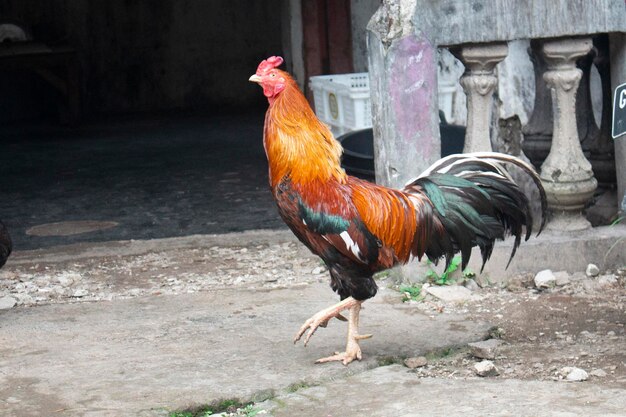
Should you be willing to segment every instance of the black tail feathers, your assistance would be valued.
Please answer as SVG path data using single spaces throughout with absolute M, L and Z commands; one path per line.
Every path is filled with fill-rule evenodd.
M 498 162 L 512 163 L 521 168 L 531 177 L 539 189 L 541 197 L 542 219 L 538 233 L 544 228 L 546 218 L 547 202 L 544 190 L 537 174 L 528 164 L 512 156 L 496 153 L 476 153 L 470 154 L 452 155 L 437 162 L 418 178 L 407 185 L 406 192 L 420 192 L 426 194 L 434 206 L 434 213 L 442 227 L 443 231 L 431 239 L 425 253 L 434 262 L 444 256 L 448 267 L 455 253 L 460 252 L 462 257 L 462 268 L 465 269 L 469 261 L 472 247 L 479 246 L 483 260 L 481 271 L 492 253 L 496 238 L 502 240 L 509 234 L 515 236 L 513 247 L 507 266 L 507 268 L 520 245 L 522 234 L 527 241 L 532 232 L 533 222 L 529 200 Z

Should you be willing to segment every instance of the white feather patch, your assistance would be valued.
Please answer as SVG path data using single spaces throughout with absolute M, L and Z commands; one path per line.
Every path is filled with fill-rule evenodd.
M 340 236 L 345 243 L 348 250 L 355 255 L 358 259 L 362 260 L 361 253 L 358 244 L 352 240 L 352 239 L 347 231 L 345 231 L 340 233 Z
M 494 165 L 493 162 L 509 162 L 524 168 L 532 172 L 535 172 L 528 164 L 518 158 L 504 154 L 492 152 L 473 152 L 475 153 L 459 154 L 452 154 L 437 161 L 417 177 L 408 182 L 407 185 L 415 181 L 416 180 L 427 176 L 434 172 L 445 173 L 449 171 L 452 167 L 465 162 L 480 160 Z M 444 168 L 440 168 L 451 160 L 455 160 Z M 501 169 L 496 167 L 497 171 L 502 171 Z

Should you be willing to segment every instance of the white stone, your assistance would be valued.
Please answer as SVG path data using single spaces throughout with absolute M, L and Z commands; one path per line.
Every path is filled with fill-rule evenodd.
M 496 376 L 500 374 L 498 368 L 494 365 L 492 361 L 488 360 L 484 360 L 474 365 L 474 370 L 477 375 L 483 377 Z
M 0 298 L 0 310 L 9 309 L 14 307 L 17 303 L 16 299 L 10 296 L 5 296 Z
M 586 275 L 590 277 L 595 277 L 599 275 L 600 271 L 598 266 L 592 263 L 591 263 L 587 265 L 586 271 Z
M 607 376 L 607 373 L 602 369 L 595 369 L 590 372 L 591 377 L 592 376 L 597 377 L 603 377 Z
M 472 355 L 478 358 L 485 359 L 494 359 L 496 355 L 498 346 L 502 344 L 502 341 L 497 339 L 491 339 L 472 343 L 468 343 Z
M 537 273 L 534 279 L 535 287 L 541 289 L 553 288 L 556 284 L 556 277 L 550 269 L 546 269 L 541 271 Z
M 454 302 L 465 301 L 473 299 L 481 298 L 477 296 L 472 294 L 472 291 L 462 286 L 458 285 L 453 285 L 449 286 L 430 286 L 426 288 L 427 292 L 437 298 L 443 301 L 450 302 Z
M 322 274 L 326 269 L 326 268 L 319 266 L 312 270 L 312 274 L 317 275 Z
M 562 286 L 566 285 L 570 283 L 570 279 L 569 274 L 565 271 L 559 271 L 554 273 L 555 278 L 555 282 L 557 286 Z
M 559 372 L 567 381 L 574 382 L 579 382 L 587 380 L 589 376 L 587 372 L 581 368 L 573 367 L 563 367 Z

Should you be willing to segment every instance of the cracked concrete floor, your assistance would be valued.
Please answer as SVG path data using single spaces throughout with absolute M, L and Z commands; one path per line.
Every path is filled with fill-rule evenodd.
M 363 342 L 364 361 L 345 367 L 339 364 L 313 365 L 313 361 L 344 346 L 346 325 L 336 321 L 318 331 L 307 348 L 292 345 L 293 334 L 312 313 L 337 301 L 327 284 L 327 272 L 285 231 L 269 231 L 140 241 L 86 243 L 17 253 L 0 273 L 0 285 L 12 295 L 24 290 L 35 302 L 0 311 L 0 415 L 13 417 L 50 415 L 167 417 L 169 411 L 212 402 L 221 398 L 270 399 L 255 405 L 268 411 L 268 416 L 435 416 L 439 415 L 524 416 L 619 416 L 626 397 L 625 318 L 626 293 L 621 280 L 610 286 L 591 289 L 573 286 L 537 294 L 522 288 L 514 291 L 491 288 L 475 290 L 476 297 L 456 305 L 429 298 L 420 303 L 402 303 L 402 294 L 390 288 L 393 283 L 381 279 L 381 292 L 364 306 L 361 331 L 374 334 L 374 338 Z M 502 375 L 486 379 L 476 378 L 471 369 L 476 360 L 463 350 L 449 352 L 448 348 L 485 338 L 493 324 L 504 329 L 504 343 L 495 361 Z M 608 375 L 579 383 L 568 383 L 554 378 L 554 369 L 573 365 L 588 369 L 604 368 Z M 398 366 L 382 366 L 426 353 L 428 365 L 413 371 Z M 223 262 L 215 272 L 209 268 L 215 262 Z M 46 291 L 57 286 L 68 291 Z M 64 273 L 72 269 L 72 280 Z

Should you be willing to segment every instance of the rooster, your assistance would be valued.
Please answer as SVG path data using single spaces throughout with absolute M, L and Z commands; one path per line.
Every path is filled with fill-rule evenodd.
M 261 62 L 249 81 L 259 83 L 270 104 L 265 117 L 263 142 L 269 166 L 269 182 L 280 215 L 299 240 L 324 261 L 330 273 L 330 286 L 340 297 L 340 302 L 315 314 L 304 323 L 295 336 L 294 344 L 303 337 L 305 346 L 319 327 L 325 327 L 333 317 L 348 322 L 348 337 L 345 351 L 316 361 L 317 363 L 340 361 L 345 365 L 362 358 L 359 341 L 372 336 L 358 333 L 359 315 L 362 303 L 378 293 L 373 274 L 424 256 L 434 262 L 444 257 L 447 267 L 456 252 L 461 252 L 463 270 L 468 263 L 472 247 L 479 246 L 484 264 L 490 257 L 496 239 L 502 240 L 507 233 L 515 236 L 511 260 L 520 243 L 524 228 L 526 241 L 532 232 L 532 218 L 528 199 L 499 163 L 510 163 L 520 168 L 530 176 L 540 191 L 543 219 L 539 232 L 545 224 L 546 197 L 538 175 L 528 164 L 512 156 L 492 152 L 451 155 L 438 161 L 401 190 L 387 188 L 347 175 L 340 165 L 342 148 L 327 126 L 317 118 L 292 77 L 278 68 L 283 63 L 283 58 L 274 56 Z M 349 310 L 347 319 L 340 313 Z

